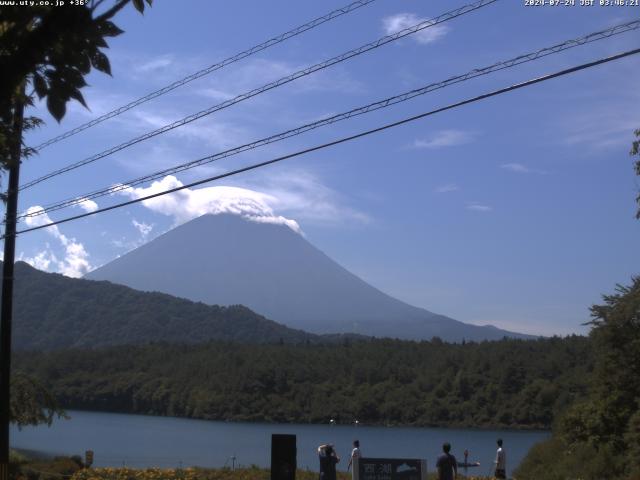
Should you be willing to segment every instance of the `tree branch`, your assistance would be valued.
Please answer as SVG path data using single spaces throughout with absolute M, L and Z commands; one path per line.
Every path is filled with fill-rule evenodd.
M 101 21 L 110 19 L 112 17 L 128 4 L 131 0 L 119 0 L 113 7 L 102 14 L 95 18 L 95 21 Z

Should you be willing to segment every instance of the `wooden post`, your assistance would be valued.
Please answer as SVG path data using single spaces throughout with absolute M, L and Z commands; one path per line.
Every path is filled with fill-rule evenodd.
M 10 406 L 11 342 L 12 310 L 15 251 L 20 162 L 22 146 L 22 132 L 24 109 L 24 87 L 17 97 L 14 113 L 12 134 L 10 139 L 12 143 L 6 206 L 4 247 L 3 276 L 0 316 L 0 480 L 9 480 L 9 440 Z

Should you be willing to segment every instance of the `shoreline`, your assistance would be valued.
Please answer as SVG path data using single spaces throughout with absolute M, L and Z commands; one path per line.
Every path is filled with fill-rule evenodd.
M 330 424 L 329 422 L 323 423 L 292 421 L 278 420 L 280 421 L 232 419 L 219 419 L 196 417 L 190 417 L 149 413 L 144 413 L 116 410 L 100 410 L 77 408 L 78 407 L 70 408 L 62 407 L 67 414 L 73 411 L 87 413 L 108 414 L 127 415 L 184 420 L 203 421 L 207 422 L 222 423 L 256 425 L 279 425 L 302 426 L 325 426 L 363 428 L 374 427 L 378 428 L 417 429 L 440 429 L 445 430 L 456 429 L 460 429 L 484 432 L 489 431 L 501 431 L 531 433 L 552 433 L 552 427 L 545 428 L 538 426 L 507 426 L 503 425 L 495 426 L 472 426 L 460 424 L 445 425 L 376 423 L 359 423 L 357 426 L 352 423 L 340 423 Z M 63 418 L 53 420 L 65 420 Z

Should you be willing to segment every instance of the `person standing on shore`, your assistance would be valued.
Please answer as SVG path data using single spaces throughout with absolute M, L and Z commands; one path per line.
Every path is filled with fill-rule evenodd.
M 497 443 L 498 447 L 496 455 L 496 459 L 494 462 L 496 466 L 495 469 L 495 478 L 500 479 L 506 479 L 506 453 L 503 447 L 503 440 L 498 438 Z
M 359 440 L 354 440 L 353 443 L 353 448 L 348 464 L 347 470 L 349 471 L 356 458 L 360 458 L 361 455 L 360 448 Z
M 455 480 L 457 477 L 457 462 L 455 456 L 449 453 L 452 446 L 447 442 L 442 445 L 443 454 L 438 457 L 436 464 L 438 476 L 438 480 Z
M 318 447 L 318 452 L 320 464 L 320 475 L 319 480 L 336 480 L 336 465 L 340 460 L 334 449 L 332 444 L 323 444 Z

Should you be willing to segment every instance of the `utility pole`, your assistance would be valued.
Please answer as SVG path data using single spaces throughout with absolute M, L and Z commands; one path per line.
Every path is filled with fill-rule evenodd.
M 4 256 L 2 278 L 3 277 L 0 316 L 0 480 L 9 480 L 9 436 L 10 414 L 10 377 L 12 309 L 14 274 L 15 248 L 20 163 L 22 146 L 22 133 L 24 110 L 24 91 L 24 85 L 16 96 L 12 129 L 10 140 L 10 159 L 5 221 Z

